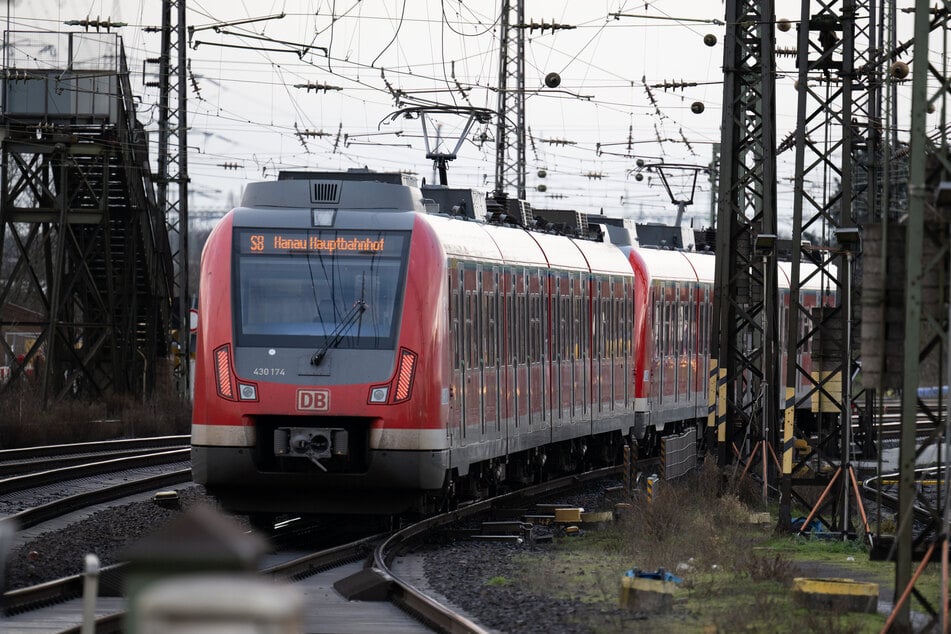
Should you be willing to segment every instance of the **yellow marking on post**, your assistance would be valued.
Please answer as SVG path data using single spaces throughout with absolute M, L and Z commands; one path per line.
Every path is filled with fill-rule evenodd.
M 782 465 L 783 475 L 791 475 L 793 462 L 794 440 L 795 389 L 794 387 L 787 387 L 784 413 L 783 436 L 783 463 Z
M 716 359 L 710 358 L 708 365 L 708 409 L 707 424 L 708 428 L 713 428 L 716 424 L 717 381 L 717 367 L 718 363 Z
M 717 439 L 718 443 L 726 443 L 726 433 L 727 393 L 726 368 L 719 368 L 717 414 Z

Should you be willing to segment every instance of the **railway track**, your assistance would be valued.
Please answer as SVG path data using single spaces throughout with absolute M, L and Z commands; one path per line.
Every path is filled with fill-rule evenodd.
M 158 488 L 190 481 L 191 473 L 188 447 L 105 460 L 11 476 L 0 480 L 0 522 L 12 523 L 20 529 L 29 528 L 74 511 Z
M 90 463 L 103 460 L 137 456 L 164 451 L 187 448 L 190 443 L 190 435 L 165 436 L 43 446 L 0 450 L 0 478 Z
M 261 570 L 262 574 L 295 583 L 308 598 L 307 631 L 484 632 L 482 628 L 465 617 L 419 590 L 393 563 L 399 556 L 432 539 L 434 534 L 458 523 L 489 515 L 495 510 L 529 504 L 531 498 L 561 494 L 599 478 L 614 476 L 620 472 L 618 466 L 549 481 L 417 522 L 400 530 L 369 536 L 281 561 Z M 30 620 L 29 611 L 39 607 L 68 602 L 75 604 L 82 593 L 83 579 L 81 574 L 55 581 L 9 592 L 3 596 L 4 611 L 16 621 L 7 621 L 11 625 Z M 108 603 L 105 610 L 112 610 L 96 619 L 96 632 L 117 632 L 122 630 L 125 605 L 117 606 L 127 565 L 119 564 L 103 569 L 101 576 L 100 601 Z M 371 593 L 375 601 L 349 601 L 339 594 L 364 599 Z M 80 632 L 79 625 L 56 631 Z

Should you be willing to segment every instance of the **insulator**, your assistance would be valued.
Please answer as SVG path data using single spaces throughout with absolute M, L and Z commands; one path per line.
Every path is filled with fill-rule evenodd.
M 890 66 L 889 71 L 893 78 L 898 79 L 905 79 L 909 73 L 909 69 L 908 65 L 904 62 L 900 61 L 896 61 Z

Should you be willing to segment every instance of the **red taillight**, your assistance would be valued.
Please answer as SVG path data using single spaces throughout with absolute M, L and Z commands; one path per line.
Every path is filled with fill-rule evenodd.
M 395 390 L 393 398 L 394 403 L 408 400 L 411 394 L 412 387 L 414 376 L 417 354 L 404 348 L 400 352 L 400 356 L 399 365 L 395 382 Z
M 231 400 L 235 400 L 234 378 L 231 369 L 231 364 L 230 347 L 225 344 L 214 351 L 215 373 L 218 393 L 222 397 Z

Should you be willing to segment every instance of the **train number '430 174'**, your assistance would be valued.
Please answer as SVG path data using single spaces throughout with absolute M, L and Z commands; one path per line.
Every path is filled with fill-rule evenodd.
M 285 368 L 276 368 L 258 367 L 253 370 L 253 374 L 257 376 L 285 376 L 286 372 Z

